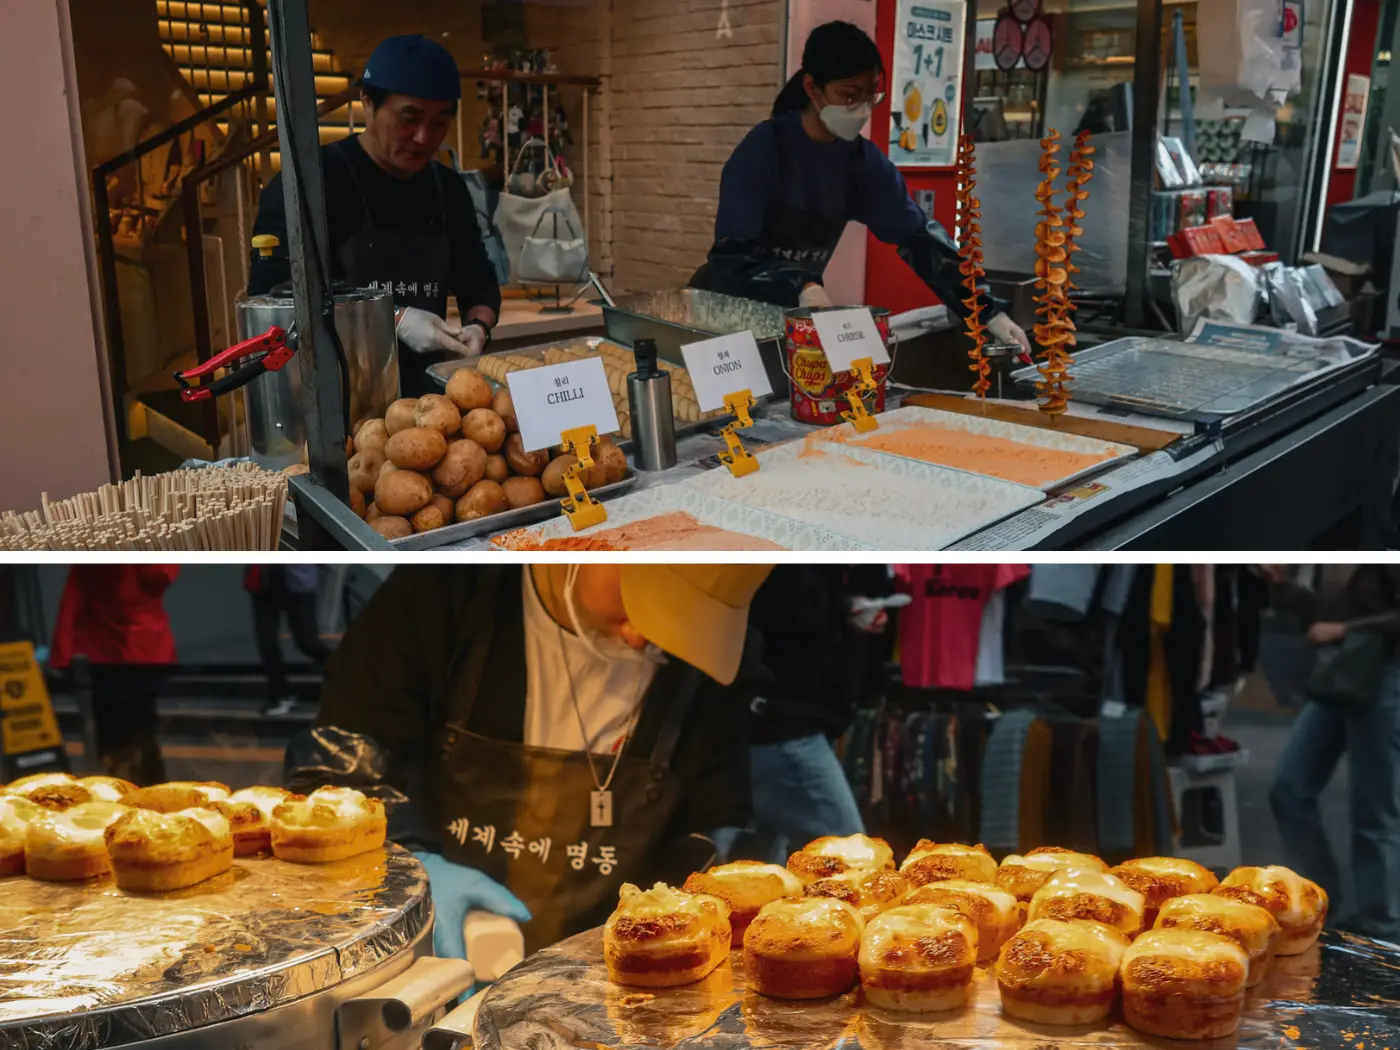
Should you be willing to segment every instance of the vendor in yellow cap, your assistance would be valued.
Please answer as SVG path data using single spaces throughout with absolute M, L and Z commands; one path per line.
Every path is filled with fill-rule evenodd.
M 414 850 L 428 869 L 436 911 L 435 944 L 439 955 L 463 957 L 463 919 L 469 911 L 487 911 L 523 922 L 528 951 L 601 924 L 614 908 L 621 883 L 675 882 L 706 866 L 747 821 L 751 804 L 744 694 L 732 688 L 743 654 L 751 598 L 771 570 L 767 566 L 625 566 L 588 564 L 515 567 L 409 567 L 397 569 L 357 617 L 328 665 L 318 726 L 288 748 L 289 787 L 304 791 L 328 782 L 353 786 L 382 797 L 390 810 L 390 837 Z

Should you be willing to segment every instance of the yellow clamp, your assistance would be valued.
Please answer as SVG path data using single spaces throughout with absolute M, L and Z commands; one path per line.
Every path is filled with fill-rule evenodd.
M 859 382 L 845 393 L 852 411 L 841 413 L 842 418 L 852 424 L 857 433 L 869 433 L 878 429 L 878 421 L 868 413 L 865 403 L 865 397 L 874 393 L 879 389 L 875 379 L 873 359 L 864 358 L 852 361 L 851 368 L 858 378 Z
M 576 455 L 578 462 L 565 473 L 563 479 L 569 494 L 562 504 L 563 512 L 570 521 L 575 532 L 603 523 L 608 519 L 605 508 L 588 494 L 580 475 L 594 466 L 591 449 L 598 436 L 594 425 L 562 432 L 561 442 L 564 453 Z
M 725 407 L 737 418 L 720 432 L 728 449 L 719 454 L 719 459 L 737 479 L 758 471 L 759 464 L 755 457 L 744 448 L 737 434 L 737 430 L 753 426 L 751 411 L 756 402 L 748 389 L 724 397 Z
M 251 240 L 252 247 L 259 252 L 261 258 L 271 258 L 276 248 L 280 246 L 280 240 L 276 235 L 263 234 L 254 236 Z

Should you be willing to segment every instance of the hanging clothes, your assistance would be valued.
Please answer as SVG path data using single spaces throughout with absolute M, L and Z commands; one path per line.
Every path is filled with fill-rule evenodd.
M 1028 565 L 920 565 L 895 567 L 900 589 L 912 597 L 911 605 L 902 610 L 899 620 L 900 655 L 905 685 L 916 688 L 943 688 L 970 692 L 975 687 L 978 650 L 985 608 L 995 594 L 1030 575 Z

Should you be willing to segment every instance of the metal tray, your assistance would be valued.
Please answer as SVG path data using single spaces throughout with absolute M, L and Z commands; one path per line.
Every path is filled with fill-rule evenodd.
M 1052 492 L 1138 455 L 1137 448 L 1088 437 L 1004 421 L 987 417 L 942 411 L 937 409 L 909 406 L 887 412 L 878 417 L 883 427 L 905 423 L 924 423 L 1002 439 L 1025 445 L 1052 450 L 1090 454 L 1107 454 L 1107 458 L 1084 469 L 1038 486 L 1040 492 Z M 848 440 L 830 443 L 843 448 L 859 448 L 876 455 L 899 459 L 907 458 L 875 448 L 865 448 L 863 442 L 879 436 L 878 430 L 864 437 L 848 436 L 853 433 L 850 424 L 844 424 L 813 435 L 806 440 L 817 447 L 828 443 L 832 431 L 843 431 Z M 977 477 L 988 477 L 973 471 L 947 464 L 927 464 Z M 1006 485 L 1019 483 L 993 478 Z M 927 463 L 927 461 L 910 458 L 910 462 Z
M 392 548 L 402 551 L 422 551 L 435 549 L 485 534 L 511 530 L 546 521 L 553 517 L 562 515 L 562 501 L 555 498 L 550 498 L 542 503 L 533 506 L 505 512 L 392 541 Z M 590 490 L 590 494 L 596 501 L 607 501 L 627 493 L 637 482 L 637 475 L 631 469 L 621 481 Z
M 156 896 L 118 891 L 110 877 L 79 884 L 46 883 L 21 877 L 0 879 L 0 1049 L 91 1050 L 182 1033 L 261 1012 L 335 988 L 404 951 L 432 924 L 432 910 L 425 871 L 409 852 L 393 846 L 338 863 L 300 866 L 269 858 L 240 858 L 229 872 L 185 890 Z
M 1277 396 L 1333 367 L 1319 358 L 1270 354 L 1159 339 L 1128 337 L 1072 354 L 1071 374 L 1073 398 L 1084 402 L 1188 421 L 1210 422 L 1256 410 Z M 1031 366 L 1012 374 L 1017 381 L 1028 384 L 1039 379 L 1038 370 Z
M 601 300 L 593 302 L 603 310 L 606 334 L 610 339 L 630 348 L 641 338 L 654 339 L 660 353 L 669 360 L 682 361 L 681 346 L 713 337 L 751 331 L 757 341 L 774 399 L 786 399 L 790 394 L 790 383 L 786 374 L 786 319 L 782 308 L 757 301 L 686 288 L 622 297 L 613 306 Z
M 592 930 L 537 953 L 496 982 L 483 997 L 474 1023 L 475 1050 L 571 1050 L 580 1046 L 618 1050 L 664 1047 L 680 1050 L 1049 1050 L 1082 1050 L 1200 1050 L 1292 1050 L 1353 1047 L 1393 1048 L 1400 1025 L 1400 948 L 1327 930 L 1316 948 L 1303 955 L 1277 959 L 1270 977 L 1248 996 L 1237 1036 L 1206 1043 L 1162 1040 L 1137 1033 L 1117 1013 L 1101 1025 L 1070 1027 L 1037 1026 L 1004 1017 L 994 976 L 984 966 L 976 970 L 973 1002 L 958 1011 L 921 1017 L 864 1006 L 857 990 L 829 1000 L 788 1002 L 765 998 L 747 988 L 741 951 L 699 984 L 664 990 L 625 988 L 608 981 L 602 953 L 602 930 Z

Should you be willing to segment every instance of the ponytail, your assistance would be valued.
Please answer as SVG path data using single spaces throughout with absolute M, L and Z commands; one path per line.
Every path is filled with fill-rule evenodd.
M 772 116 L 777 118 L 790 113 L 800 112 L 806 109 L 809 103 L 804 84 L 806 73 L 804 69 L 799 69 L 795 75 L 790 79 L 777 98 L 773 107 Z
M 801 69 L 789 80 L 775 102 L 772 116 L 777 117 L 806 109 L 809 103 L 803 79 L 809 74 L 818 87 L 824 88 L 829 83 L 874 72 L 883 77 L 886 71 L 883 58 L 876 44 L 863 30 L 851 23 L 843 21 L 832 21 L 819 26 L 810 34 L 804 49 Z

